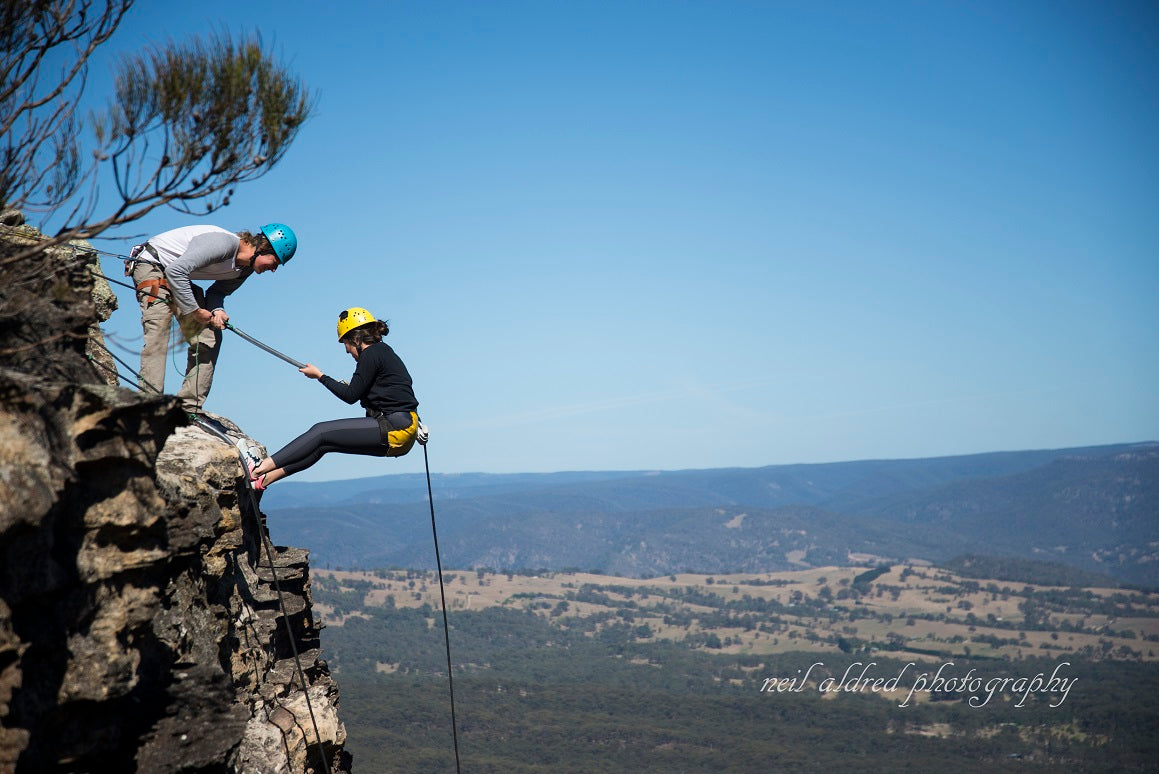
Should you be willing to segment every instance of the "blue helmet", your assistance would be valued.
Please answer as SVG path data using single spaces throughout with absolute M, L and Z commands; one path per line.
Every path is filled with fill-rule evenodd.
M 262 227 L 261 231 L 268 239 L 280 264 L 287 263 L 297 250 L 297 238 L 293 230 L 285 224 L 277 223 L 271 223 Z

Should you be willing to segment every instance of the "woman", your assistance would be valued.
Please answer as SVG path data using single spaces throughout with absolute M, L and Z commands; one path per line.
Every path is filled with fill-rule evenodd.
M 338 340 L 358 363 L 349 384 L 330 378 L 309 362 L 299 370 L 310 379 L 317 379 L 336 396 L 349 404 L 359 401 L 366 410 L 366 417 L 336 420 L 318 423 L 252 469 L 249 474 L 254 488 L 260 491 L 280 479 L 311 467 L 326 453 L 335 452 L 375 456 L 402 456 L 409 452 L 421 431 L 421 441 L 425 443 L 425 429 L 421 426 L 416 411 L 418 404 L 413 391 L 411 378 L 404 364 L 391 347 L 381 340 L 389 333 L 388 326 L 363 308 L 349 308 L 339 315 L 337 326 Z

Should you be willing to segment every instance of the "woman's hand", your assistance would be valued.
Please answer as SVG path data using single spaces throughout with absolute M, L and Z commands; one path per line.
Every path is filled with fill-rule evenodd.
M 310 379 L 318 379 L 323 376 L 323 372 L 312 364 L 307 363 L 307 364 L 298 370 Z

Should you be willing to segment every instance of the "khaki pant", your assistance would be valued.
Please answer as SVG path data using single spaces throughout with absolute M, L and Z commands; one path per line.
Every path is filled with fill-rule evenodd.
M 169 330 L 174 314 L 169 290 L 162 288 L 156 294 L 160 298 L 138 291 L 142 320 L 143 342 L 140 373 L 142 389 L 163 392 L 168 356 Z M 177 397 L 181 398 L 183 408 L 191 413 L 200 411 L 211 389 L 215 365 L 219 354 L 222 335 L 220 331 L 207 327 L 200 330 L 189 344 L 185 378 Z M 161 268 L 153 264 L 138 262 L 131 274 L 136 285 L 149 280 L 165 278 Z M 205 301 L 203 291 L 193 284 L 194 295 L 200 305 Z

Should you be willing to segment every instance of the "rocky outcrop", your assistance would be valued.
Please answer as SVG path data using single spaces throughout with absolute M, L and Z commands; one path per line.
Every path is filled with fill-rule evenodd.
M 307 552 L 272 545 L 234 445 L 190 424 L 174 399 L 111 386 L 86 353 L 89 327 L 98 319 L 91 274 L 84 261 L 62 259 L 58 251 L 13 266 L 0 248 L 0 771 L 279 772 L 350 771 L 336 688 L 319 650 L 319 632 L 312 616 Z M 223 419 L 232 436 L 242 432 Z

